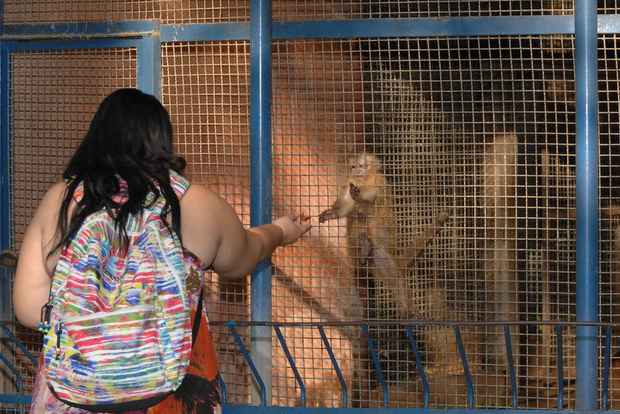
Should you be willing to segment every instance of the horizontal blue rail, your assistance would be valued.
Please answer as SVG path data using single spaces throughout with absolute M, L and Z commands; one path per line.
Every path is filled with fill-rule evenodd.
M 534 35 L 570 35 L 575 33 L 574 16 L 544 15 L 546 16 L 502 16 L 378 19 L 358 19 L 323 21 L 272 22 L 272 40 L 381 38 L 398 37 L 432 37 Z M 21 24 L 0 26 L 0 40 L 61 39 L 99 38 L 104 37 L 125 38 L 149 36 L 159 34 L 160 42 L 250 40 L 249 22 L 189 24 L 169 24 L 161 25 L 153 20 L 135 21 L 101 22 L 78 22 L 43 24 Z M 611 34 L 620 33 L 620 15 L 598 15 L 597 34 Z

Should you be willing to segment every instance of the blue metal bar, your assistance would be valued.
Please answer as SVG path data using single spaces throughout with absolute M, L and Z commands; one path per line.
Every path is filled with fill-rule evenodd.
M 155 33 L 140 40 L 137 46 L 137 87 L 144 92 L 152 95 L 161 99 L 161 44 L 159 35 Z
M 36 358 L 27 348 L 13 333 L 8 326 L 0 322 L 0 327 L 6 336 L 4 337 L 0 337 L 0 339 L 7 339 L 15 344 L 18 349 L 29 359 L 35 369 L 38 366 Z
M 220 395 L 222 404 L 226 404 L 228 400 L 227 386 L 222 376 L 218 374 L 218 380 Z
M 31 396 L 18 394 L 0 394 L 0 403 L 7 404 L 16 404 L 27 405 L 31 404 Z
M 375 38 L 398 37 L 451 36 L 509 35 L 573 34 L 575 28 L 572 16 L 487 16 L 477 17 L 421 18 L 397 19 L 362 19 L 292 22 L 274 22 L 272 37 L 278 40 L 308 38 Z M 110 37 L 147 36 L 158 30 L 155 21 L 124 21 L 104 23 L 71 23 L 7 25 L 3 36 L 9 39 Z M 247 40 L 251 38 L 251 27 L 246 21 L 236 23 L 217 23 L 170 25 L 161 25 L 160 34 L 161 42 Z M 616 15 L 604 15 L 601 19 L 598 29 L 599 33 L 616 33 L 620 31 L 620 17 Z
M 111 48 L 135 48 L 137 45 L 137 39 L 97 39 L 53 40 L 40 40 L 36 40 L 27 42 L 7 41 L 5 43 L 8 53 L 17 52 L 39 50 L 66 50 L 89 49 L 98 48 L 102 49 Z
M 2 34 L 4 38 L 12 39 L 55 38 L 75 38 L 83 39 L 87 37 L 136 37 L 144 35 L 149 35 L 156 31 L 156 22 L 144 20 L 134 21 L 105 22 L 101 23 L 93 22 L 82 22 L 39 24 L 26 24 L 4 25 Z
M 336 372 L 341 388 L 341 399 L 342 407 L 348 407 L 348 391 L 346 382 L 343 375 L 326 334 L 322 326 L 317 326 L 323 343 L 330 358 L 333 367 Z
M 375 38 L 398 37 L 445 36 L 516 35 L 549 34 L 568 34 L 574 32 L 574 22 L 571 16 L 495 16 L 491 17 L 416 18 L 412 19 L 367 19 L 332 21 L 310 21 L 294 23 L 274 23 L 274 39 L 326 38 Z
M 558 389 L 557 402 L 557 409 L 561 410 L 564 406 L 564 378 L 563 371 L 564 367 L 563 358 L 563 343 L 562 326 L 560 325 L 555 326 L 556 336 L 556 355 L 557 385 Z
M 609 410 L 609 383 L 611 360 L 611 356 L 612 348 L 611 350 L 612 338 L 612 330 L 611 326 L 607 326 L 605 330 L 605 346 L 604 350 L 603 371 L 602 396 L 602 410 Z
M 285 339 L 281 331 L 280 327 L 276 325 L 274 328 L 277 337 L 280 343 L 282 349 L 292 369 L 297 382 L 300 388 L 300 398 L 301 404 L 304 408 L 306 405 L 306 388 L 303 380 L 298 370 L 294 359 L 288 347 Z
M 512 408 L 517 408 L 518 404 L 518 389 L 517 382 L 516 373 L 514 365 L 514 360 L 512 348 L 512 339 L 510 330 L 509 326 L 505 325 L 503 326 L 504 332 L 505 343 L 507 358 L 507 368 L 511 383 L 512 403 Z
M 598 146 L 598 102 L 597 75 L 598 71 L 597 50 L 597 2 L 590 0 L 575 0 L 575 54 L 577 147 L 576 152 L 576 264 L 577 268 L 576 283 L 576 321 L 599 321 L 598 301 L 599 285 L 599 195 L 598 191 L 599 179 Z M 596 408 L 598 394 L 597 385 L 597 364 L 598 360 L 597 329 L 593 326 L 577 326 L 576 331 L 576 408 L 580 410 Z
M 162 42 L 200 41 L 218 41 L 241 40 L 250 40 L 250 27 L 248 23 L 209 23 L 207 24 L 194 24 L 172 25 L 162 25 L 160 35 Z
M 455 325 L 453 328 L 458 351 L 463 365 L 464 373 L 465 378 L 467 386 L 467 394 L 468 408 L 474 408 L 475 404 L 475 397 L 473 381 L 466 354 L 459 327 Z
M 313 408 L 291 407 L 259 407 L 247 405 L 223 406 L 223 414 L 331 414 L 329 413 L 338 414 L 601 414 L 601 412 L 592 410 L 582 411 L 573 410 L 509 409 L 492 408 L 486 409 L 446 408 L 382 408 L 350 408 L 346 409 L 336 408 Z M 610 411 L 605 414 L 618 414 L 618 411 Z
M 423 406 L 428 409 L 430 397 L 430 389 L 425 370 L 422 360 L 421 354 L 419 350 L 415 336 L 411 327 L 406 327 L 405 331 L 406 335 L 409 340 L 411 348 L 415 355 L 416 363 L 416 369 L 419 377 L 422 384 L 423 390 Z
M 236 324 L 231 321 L 227 325 L 241 353 L 249 367 L 250 368 L 256 383 L 259 387 L 260 405 L 266 406 L 266 387 L 264 382 L 257 368 L 254 363 L 250 354 L 247 350 L 244 344 L 242 339 L 236 330 Z
M 12 372 L 15 377 L 15 385 L 18 392 L 22 392 L 22 387 L 23 381 L 21 375 L 19 371 L 11 361 L 6 357 L 4 355 L 1 351 L 0 353 L 0 362 L 1 362 Z
M 376 344 L 374 340 L 369 333 L 369 329 L 367 325 L 363 325 L 362 328 L 363 333 L 367 336 L 368 346 L 372 362 L 375 375 L 382 389 L 383 393 L 384 407 L 388 407 L 389 403 L 389 389 L 384 377 L 380 360 Z
M 572 16 L 550 16 L 504 16 L 386 19 L 356 19 L 336 21 L 274 22 L 272 37 L 277 40 L 308 38 L 364 38 L 458 36 L 575 34 L 575 23 Z M 53 38 L 80 39 L 98 37 L 134 37 L 149 36 L 157 31 L 157 22 L 145 20 L 97 23 L 91 22 L 4 25 L 3 39 L 40 39 Z M 159 29 L 161 42 L 250 40 L 250 25 L 246 22 L 239 23 L 218 23 L 161 25 Z M 620 33 L 620 15 L 609 14 L 598 16 L 597 33 L 602 34 L 611 34 Z
M 256 226 L 272 222 L 272 168 L 271 143 L 271 2 L 267 0 L 252 0 L 250 4 L 250 69 L 250 176 L 251 180 L 250 211 L 251 226 Z M 270 261 L 266 260 L 259 264 L 252 275 L 251 292 L 251 317 L 253 321 L 270 321 L 272 314 L 272 269 Z M 260 371 L 263 375 L 268 392 L 271 393 L 272 342 L 271 328 L 252 326 L 251 343 L 252 354 Z M 271 400 L 270 394 L 267 398 Z
M 4 250 L 10 247 L 11 241 L 11 216 L 10 193 L 11 180 L 10 167 L 10 156 L 11 152 L 10 139 L 10 105 L 9 90 L 10 86 L 9 55 L 8 48 L 5 42 L 0 42 L 0 154 L 0 250 Z M 7 319 L 12 318 L 12 313 L 10 308 L 11 300 L 11 278 L 7 277 L 12 273 L 7 269 L 0 269 L 0 319 Z

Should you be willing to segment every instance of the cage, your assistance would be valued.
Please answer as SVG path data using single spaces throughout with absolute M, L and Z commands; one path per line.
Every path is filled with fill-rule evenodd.
M 618 409 L 620 389 L 617 340 L 620 246 L 618 187 L 618 47 L 620 2 L 613 0 L 361 0 L 355 1 L 71 0 L 5 0 L 2 4 L 0 95 L 3 173 L 0 183 L 0 247 L 18 252 L 26 228 L 44 192 L 54 183 L 84 134 L 98 101 L 117 87 L 136 87 L 158 96 L 170 112 L 175 130 L 175 150 L 189 162 L 185 173 L 193 183 L 209 186 L 230 203 L 247 227 L 284 214 L 312 215 L 313 229 L 296 244 L 276 250 L 270 267 L 238 281 L 228 281 L 211 272 L 207 278 L 207 303 L 220 363 L 226 411 L 239 414 L 262 404 L 272 413 L 282 409 L 319 410 L 345 408 L 418 410 L 423 409 Z M 15 322 L 10 297 L 12 272 L 5 270 L 0 279 L 1 321 L 29 352 L 1 343 L 2 354 L 23 380 L 17 391 L 14 371 L 0 367 L 0 393 L 29 395 L 35 370 L 28 353 L 37 354 L 41 339 Z M 354 213 L 338 214 L 332 206 L 357 190 Z M 0 413 L 26 411 L 26 403 L 0 399 Z M 582 22 L 597 18 L 599 32 Z

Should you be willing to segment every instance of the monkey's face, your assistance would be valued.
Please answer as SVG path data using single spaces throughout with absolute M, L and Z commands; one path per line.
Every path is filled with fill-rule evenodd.
M 351 176 L 358 177 L 366 177 L 370 171 L 375 169 L 377 161 L 373 155 L 363 153 L 354 158 L 350 162 Z

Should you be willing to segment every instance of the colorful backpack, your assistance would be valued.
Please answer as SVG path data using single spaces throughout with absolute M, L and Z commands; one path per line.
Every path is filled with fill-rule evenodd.
M 162 195 L 157 200 L 152 193 L 141 215 L 130 215 L 126 228 L 129 244 L 127 251 L 123 255 L 112 216 L 105 209 L 88 216 L 69 245 L 62 250 L 53 278 L 49 301 L 42 311 L 44 336 L 43 351 L 48 384 L 57 398 L 68 405 L 93 411 L 109 412 L 139 410 L 158 403 L 180 386 L 188 367 L 192 345 L 189 294 L 186 288 L 186 273 L 181 242 L 159 216 L 166 202 Z M 126 193 L 126 183 L 121 180 L 121 196 Z M 82 188 L 75 193 L 81 197 Z

